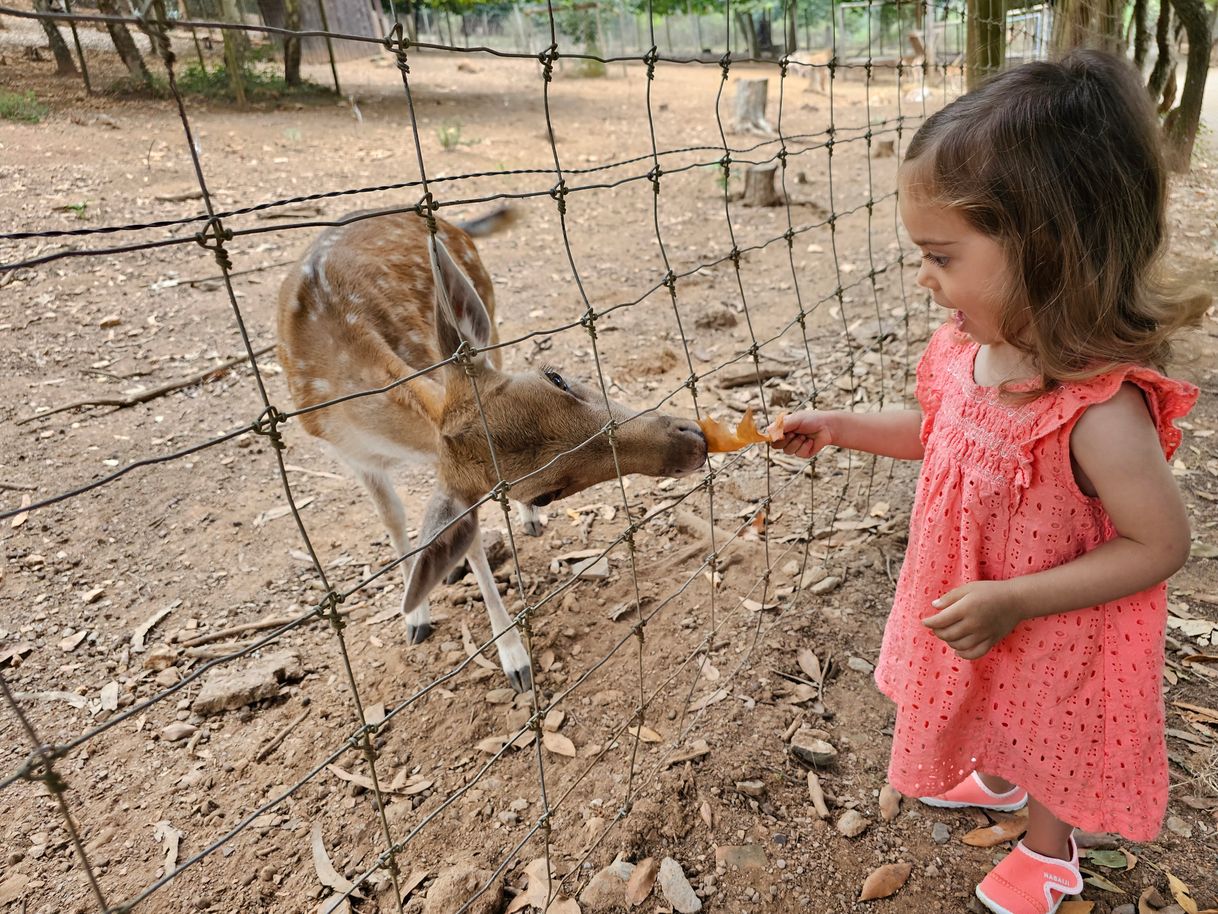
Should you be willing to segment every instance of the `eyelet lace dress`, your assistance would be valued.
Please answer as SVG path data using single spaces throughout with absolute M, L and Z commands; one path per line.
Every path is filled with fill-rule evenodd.
M 935 612 L 931 600 L 973 580 L 1004 580 L 1065 564 L 1117 535 L 1101 504 L 1078 489 L 1071 466 L 1069 436 L 1086 407 L 1110 399 L 1126 381 L 1141 388 L 1168 459 L 1180 444 L 1181 434 L 1172 424 L 1195 404 L 1198 389 L 1140 366 L 1124 366 L 1084 382 L 1068 383 L 1027 403 L 1013 404 L 973 380 L 977 345 L 949 324 L 935 333 L 917 369 L 917 396 L 923 412 L 921 435 L 925 450 L 910 527 L 909 543 L 875 675 L 878 687 L 898 705 L 888 780 L 906 796 L 940 795 L 976 770 L 1016 782 L 1063 820 L 1088 831 L 1117 832 L 1134 841 L 1156 837 L 1167 803 L 1168 783 L 1162 690 L 1167 587 L 1163 584 L 1111 603 L 1022 622 L 980 660 L 964 661 L 920 623 Z

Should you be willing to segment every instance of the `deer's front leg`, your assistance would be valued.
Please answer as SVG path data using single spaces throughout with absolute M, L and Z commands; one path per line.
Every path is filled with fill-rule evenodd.
M 533 537 L 539 537 L 543 534 L 539 508 L 523 502 L 516 502 L 518 518 L 526 535 Z
M 397 558 L 400 559 L 411 551 L 411 544 L 407 533 L 405 511 L 388 474 L 383 471 L 356 466 L 355 470 L 358 477 L 373 499 L 378 513 L 389 533 Z M 417 644 L 427 639 L 432 632 L 429 604 L 426 590 L 413 605 L 409 604 L 410 584 L 413 570 L 417 562 L 417 556 L 401 561 L 400 565 L 404 586 L 402 612 L 407 620 L 407 636 L 410 644 Z
M 501 598 L 482 544 L 479 530 L 475 526 L 475 532 L 468 553 L 468 559 L 486 605 L 501 665 L 513 688 L 518 692 L 526 692 L 532 688 L 531 663 L 518 629 L 514 626 Z

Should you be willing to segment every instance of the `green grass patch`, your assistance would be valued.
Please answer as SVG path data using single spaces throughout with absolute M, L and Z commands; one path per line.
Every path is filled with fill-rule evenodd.
M 247 99 L 254 100 L 289 96 L 333 94 L 332 90 L 315 82 L 303 79 L 298 86 L 289 86 L 277 71 L 256 66 L 245 66 L 241 72 Z M 234 100 L 227 69 L 223 64 L 205 71 L 195 63 L 184 68 L 177 79 L 180 90 L 184 93 L 218 99 Z
M 0 89 L 0 119 L 33 123 L 39 123 L 49 111 L 48 107 L 39 102 L 32 92 L 19 93 Z

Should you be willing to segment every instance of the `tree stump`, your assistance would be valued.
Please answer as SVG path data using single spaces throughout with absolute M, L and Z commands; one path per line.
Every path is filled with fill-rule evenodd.
M 776 186 L 776 178 L 778 163 L 772 162 L 760 165 L 750 166 L 745 173 L 745 187 L 741 201 L 744 206 L 774 206 L 783 204 L 783 198 Z
M 734 130 L 743 133 L 759 133 L 772 136 L 775 132 L 765 119 L 765 110 L 768 88 L 768 79 L 740 79 L 736 84 Z

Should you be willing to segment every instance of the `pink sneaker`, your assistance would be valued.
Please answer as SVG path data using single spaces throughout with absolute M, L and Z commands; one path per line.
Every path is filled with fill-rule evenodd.
M 1022 808 L 1026 805 L 1028 797 L 1027 791 L 1017 786 L 1002 794 L 995 793 L 986 786 L 977 772 L 973 772 L 969 777 L 940 796 L 918 798 L 923 804 L 940 808 L 955 808 L 974 807 L 996 811 L 1011 812 Z
M 1079 894 L 1085 886 L 1080 872 L 1077 847 L 1072 836 L 1069 840 L 1072 856 L 1069 861 L 1044 856 L 1028 849 L 1022 841 L 998 865 L 993 868 L 976 888 L 976 897 L 994 914 L 1054 914 L 1065 896 Z

